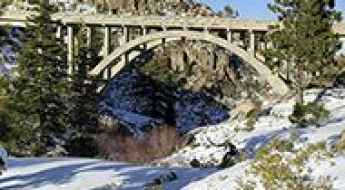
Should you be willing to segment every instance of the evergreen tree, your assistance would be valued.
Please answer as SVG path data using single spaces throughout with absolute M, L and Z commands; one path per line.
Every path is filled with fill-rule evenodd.
M 297 102 L 303 104 L 303 92 L 309 83 L 310 82 L 309 78 L 322 75 L 324 68 L 333 62 L 335 54 L 339 47 L 339 41 L 337 36 L 332 30 L 332 26 L 336 21 L 340 21 L 341 17 L 340 13 L 334 9 L 334 0 L 274 0 L 273 4 L 269 4 L 269 8 L 273 13 L 277 14 L 281 24 L 273 27 L 274 31 L 269 37 L 269 41 L 273 43 L 271 47 L 265 52 L 268 62 L 274 66 L 278 66 L 282 63 L 287 63 L 294 67 L 294 70 L 297 77 L 295 86 L 297 90 L 298 94 Z
M 237 10 L 233 10 L 235 9 L 230 5 L 228 5 L 224 7 L 223 11 L 218 12 L 218 16 L 223 17 L 231 18 L 235 18 L 239 16 L 239 12 Z
M 70 155 L 81 157 L 94 157 L 97 153 L 97 148 L 95 144 L 95 134 L 98 122 L 97 89 L 97 85 L 96 81 L 88 76 L 88 70 L 96 65 L 100 61 L 97 50 L 93 48 L 87 47 L 82 38 L 82 27 L 80 27 L 80 32 L 77 36 L 78 40 L 78 52 L 76 58 L 76 62 L 77 68 L 71 78 L 69 88 L 69 121 L 71 124 L 73 133 L 69 138 L 65 147 Z
M 78 70 L 74 72 L 70 85 L 69 95 L 70 111 L 70 121 L 73 128 L 83 132 L 87 133 L 94 130 L 97 124 L 98 115 L 97 108 L 97 87 L 95 81 L 88 77 L 88 68 L 91 68 L 94 63 L 98 63 L 97 55 L 97 51 L 87 48 L 80 48 L 76 62 L 78 66 Z
M 13 88 L 10 90 L 9 99 L 9 103 L 11 112 L 12 126 L 23 131 L 20 137 L 21 141 L 20 145 L 28 145 L 36 148 L 38 154 L 44 153 L 46 147 L 55 145 L 52 139 L 63 132 L 65 128 L 69 126 L 68 122 L 67 107 L 67 94 L 66 65 L 65 50 L 61 41 L 57 40 L 55 36 L 56 27 L 51 22 L 49 5 L 45 0 L 34 2 L 39 5 L 37 9 L 39 14 L 31 17 L 27 23 L 25 44 L 21 53 L 17 61 L 18 66 L 15 68 L 16 78 L 12 83 Z

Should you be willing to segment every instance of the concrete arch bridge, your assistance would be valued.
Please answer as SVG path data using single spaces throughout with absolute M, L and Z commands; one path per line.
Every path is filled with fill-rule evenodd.
M 269 30 L 269 26 L 276 23 L 268 21 L 241 20 L 212 17 L 170 17 L 148 16 L 128 16 L 102 15 L 101 14 L 89 15 L 76 14 L 70 15 L 58 13 L 52 16 L 52 20 L 58 25 L 56 33 L 58 38 L 64 38 L 68 48 L 68 56 L 69 74 L 73 73 L 78 67 L 75 62 L 75 58 L 77 49 L 78 42 L 76 36 L 76 29 L 81 26 L 86 27 L 87 46 L 91 47 L 96 42 L 94 32 L 96 30 L 102 29 L 103 33 L 102 42 L 102 51 L 103 60 L 90 70 L 88 74 L 92 76 L 102 76 L 105 80 L 109 80 L 122 70 L 128 63 L 139 55 L 144 51 L 171 40 L 176 40 L 183 39 L 204 41 L 218 46 L 235 54 L 247 64 L 256 70 L 260 78 L 268 82 L 274 94 L 283 95 L 288 92 L 288 88 L 283 81 L 266 66 L 262 62 L 262 58 L 257 54 L 257 50 L 263 49 L 268 45 L 263 42 L 263 37 Z M 25 27 L 27 17 L 35 13 L 31 12 L 17 12 L 15 13 L 7 12 L 0 17 L 0 25 L 7 24 Z M 334 31 L 341 35 L 345 35 L 345 24 L 335 24 Z M 119 43 L 115 46 L 111 43 L 115 40 Z M 134 36 L 132 31 L 136 31 Z M 113 33 L 117 33 L 115 38 Z

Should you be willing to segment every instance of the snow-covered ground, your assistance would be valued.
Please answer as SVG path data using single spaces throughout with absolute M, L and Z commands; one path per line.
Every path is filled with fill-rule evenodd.
M 207 170 L 184 168 L 168 168 L 158 167 L 154 168 L 146 166 L 137 166 L 120 163 L 89 159 L 67 158 L 57 158 L 53 159 L 39 158 L 27 158 L 25 159 L 10 159 L 9 164 L 9 170 L 2 176 L 0 176 L 0 189 L 3 190 L 7 189 L 30 190 L 110 190 L 114 189 L 135 190 L 142 189 L 147 184 L 153 182 L 154 179 L 168 174 L 172 171 L 178 175 L 178 181 L 168 184 L 166 188 L 173 189 L 180 189 L 185 185 L 203 178 L 216 171 L 213 169 L 205 169 Z
M 135 166 L 122 163 L 107 162 L 99 160 L 58 158 L 54 159 L 37 158 L 25 159 L 9 159 L 9 169 L 0 179 L 0 189 L 21 189 L 56 190 L 60 189 L 69 190 L 92 190 L 131 189 L 136 190 L 144 189 L 144 185 L 150 183 L 158 177 L 166 175 L 173 171 L 177 174 L 177 180 L 165 184 L 163 189 L 174 190 L 182 189 L 187 190 L 230 190 L 236 188 L 236 180 L 243 175 L 255 156 L 256 151 L 276 137 L 288 138 L 293 134 L 298 139 L 297 143 L 301 147 L 311 143 L 325 141 L 331 144 L 341 132 L 345 130 L 345 89 L 333 90 L 325 92 L 322 100 L 327 108 L 331 113 L 330 119 L 319 127 L 311 126 L 303 129 L 299 129 L 289 122 L 288 117 L 292 111 L 294 100 L 290 99 L 274 105 L 270 113 L 259 117 L 254 130 L 249 132 L 234 129 L 242 124 L 234 120 L 215 126 L 200 128 L 194 131 L 197 144 L 183 149 L 162 161 L 176 166 L 165 167 Z M 221 147 L 213 147 L 208 140 L 218 144 L 229 140 L 239 148 L 245 150 L 252 158 L 225 170 L 207 169 L 193 169 L 186 167 L 191 159 L 195 158 L 205 163 L 217 163 L 227 150 Z M 341 190 L 345 189 L 345 155 L 339 155 L 329 160 L 317 164 L 313 169 L 313 175 L 329 175 L 335 179 L 334 188 Z M 312 90 L 307 92 L 307 99 L 310 101 L 314 100 L 319 91 Z
M 292 113 L 293 109 L 294 99 L 280 103 L 274 106 L 269 115 L 259 117 L 254 130 L 250 132 L 243 132 L 245 131 L 236 132 L 232 123 L 230 128 L 229 124 L 215 128 L 209 128 L 202 130 L 200 137 L 206 139 L 205 135 L 217 142 L 227 139 L 221 136 L 227 133 L 234 144 L 240 148 L 244 149 L 248 154 L 252 153 L 253 159 L 258 149 L 259 149 L 276 137 L 289 138 L 292 134 L 298 136 L 298 145 L 302 147 L 312 143 L 325 141 L 331 144 L 345 129 L 345 90 L 342 89 L 326 91 L 323 96 L 322 101 L 331 113 L 329 120 L 319 127 L 313 126 L 302 129 L 298 129 L 288 120 L 288 116 Z M 187 190 L 228 190 L 235 189 L 237 185 L 236 181 L 245 174 L 246 169 L 248 169 L 252 160 L 249 160 L 238 164 L 231 168 L 217 172 L 199 181 L 189 184 L 182 189 Z M 319 176 L 329 176 L 334 179 L 334 188 L 340 190 L 345 189 L 345 155 L 340 155 L 330 160 L 321 162 L 314 166 L 312 175 Z M 200 146 L 180 154 L 179 157 L 183 156 L 188 157 L 206 158 L 205 162 L 209 161 L 209 155 L 216 155 L 223 152 L 220 148 L 207 149 L 206 146 Z M 320 90 L 311 90 L 306 93 L 306 100 L 313 101 Z M 199 141 L 208 144 L 204 139 Z M 238 122 L 234 125 L 240 125 Z

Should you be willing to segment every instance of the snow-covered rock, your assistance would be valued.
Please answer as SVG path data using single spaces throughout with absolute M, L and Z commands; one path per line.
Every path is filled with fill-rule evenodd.
M 200 146 L 179 152 L 177 157 L 181 160 L 181 157 L 195 157 L 208 158 L 207 155 L 211 155 L 217 152 L 217 148 L 207 148 L 204 144 L 206 141 L 200 138 L 206 136 L 223 141 L 226 133 L 228 134 L 228 138 L 239 148 L 244 150 L 255 159 L 255 153 L 262 147 L 275 138 L 281 138 L 286 139 L 297 138 L 296 147 L 302 148 L 311 144 L 324 141 L 331 144 L 338 138 L 340 133 L 345 130 L 345 89 L 334 89 L 325 91 L 321 99 L 325 106 L 331 113 L 329 120 L 320 127 L 312 126 L 302 129 L 296 128 L 294 124 L 290 123 L 288 116 L 293 112 L 294 98 L 274 105 L 269 115 L 259 117 L 254 130 L 249 132 L 243 131 L 235 131 L 229 128 L 230 124 L 221 125 L 217 127 L 213 127 L 216 131 L 212 131 L 208 128 L 200 129 L 203 134 L 199 138 Z M 199 181 L 194 182 L 181 189 L 188 190 L 206 190 L 210 189 L 215 190 L 236 189 L 237 185 L 236 181 L 245 175 L 245 171 L 250 167 L 250 163 L 254 160 L 250 159 L 238 164 L 231 168 L 217 172 Z M 340 190 L 345 188 L 345 164 L 344 155 L 339 155 L 331 159 L 309 164 L 312 169 L 312 177 L 329 176 L 334 180 L 334 188 Z M 312 101 L 316 99 L 321 90 L 310 90 L 306 92 L 306 101 Z M 174 158 L 173 155 L 170 159 Z
M 2 172 L 6 170 L 8 161 L 8 154 L 6 150 L 0 146 L 0 174 L 1 176 Z
M 249 131 L 239 130 L 243 122 L 234 117 L 224 123 L 210 127 L 208 126 L 196 129 L 190 132 L 195 138 L 194 143 L 169 157 L 161 160 L 161 164 L 166 163 L 178 166 L 187 166 L 193 159 L 197 159 L 202 163 L 208 163 L 219 164 L 221 160 L 228 150 L 224 147 L 213 146 L 212 143 L 221 144 L 227 141 L 231 142 L 239 149 L 246 152 L 249 157 L 254 157 L 257 150 L 259 149 L 276 137 L 289 138 L 293 134 L 297 134 L 302 142 L 307 143 L 312 143 L 324 140 L 340 134 L 345 128 L 345 91 L 343 88 L 325 91 L 321 100 L 325 106 L 331 113 L 329 120 L 322 127 L 311 126 L 304 129 L 298 129 L 295 125 L 290 122 L 288 117 L 293 111 L 293 106 L 295 102 L 294 98 L 290 98 L 285 101 L 275 104 L 268 115 L 259 116 L 255 125 L 253 131 Z M 306 101 L 314 101 L 321 90 L 310 90 L 306 92 Z M 237 116 L 234 112 L 231 116 Z

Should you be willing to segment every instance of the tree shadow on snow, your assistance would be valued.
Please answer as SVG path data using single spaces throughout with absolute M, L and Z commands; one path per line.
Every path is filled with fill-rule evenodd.
M 34 159 L 30 160 L 26 159 L 21 160 L 15 159 L 11 159 L 9 165 L 10 166 L 9 170 L 16 169 L 20 174 L 20 167 L 25 166 L 35 165 L 30 172 L 25 171 L 21 174 L 13 176 L 7 176 L 6 175 L 0 177 L 0 189 L 36 189 L 45 185 L 54 186 L 67 185 L 77 178 L 83 178 L 77 175 L 90 175 L 91 178 L 97 178 L 98 173 L 106 172 L 106 173 L 110 172 L 114 178 L 109 178 L 109 184 L 114 180 L 115 176 L 123 181 L 123 185 L 119 189 L 126 190 L 134 190 L 143 189 L 143 186 L 153 182 L 154 179 L 160 176 L 163 176 L 172 171 L 176 173 L 178 178 L 177 180 L 166 184 L 166 189 L 171 190 L 179 189 L 188 184 L 206 177 L 217 171 L 216 169 L 204 169 L 182 168 L 174 168 L 152 167 L 152 168 L 144 166 L 143 167 L 120 163 L 116 163 L 94 160 L 60 159 Z M 103 188 L 106 189 L 107 185 L 105 184 L 99 184 L 101 187 L 89 188 L 94 190 Z M 46 168 L 38 169 L 36 167 L 41 167 L 40 164 L 44 165 L 47 164 Z

